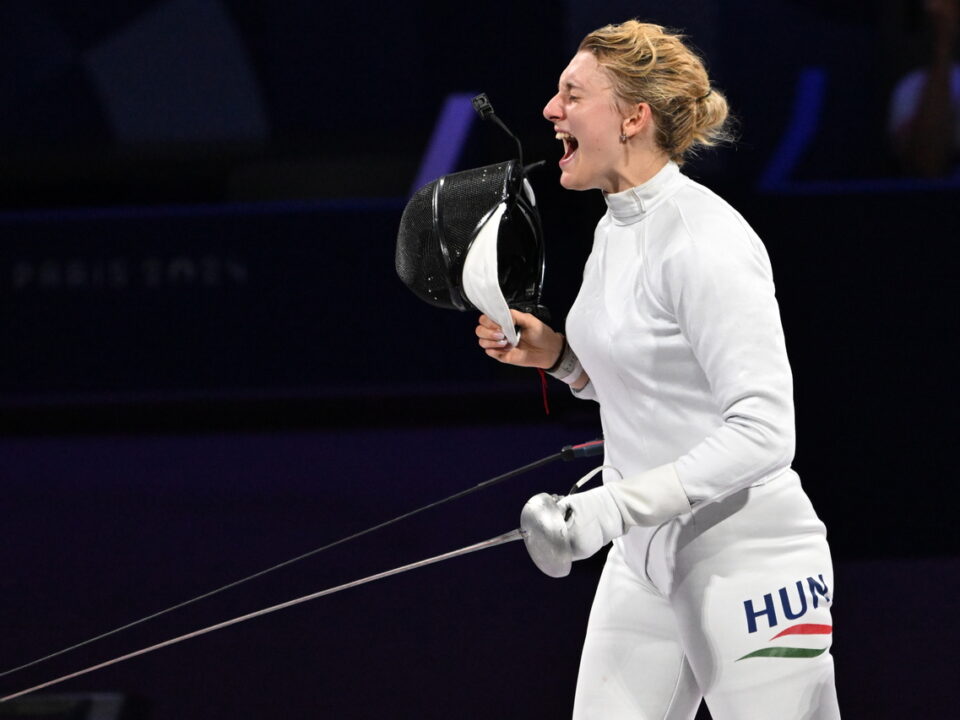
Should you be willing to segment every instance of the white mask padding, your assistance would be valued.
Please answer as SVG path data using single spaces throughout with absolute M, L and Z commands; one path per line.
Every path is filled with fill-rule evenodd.
M 489 217 L 478 233 L 465 258 L 462 276 L 463 290 L 469 301 L 500 326 L 509 344 L 515 346 L 519 343 L 519 336 L 515 328 L 510 311 L 499 284 L 497 245 L 500 222 L 506 210 L 506 202 L 501 202 Z

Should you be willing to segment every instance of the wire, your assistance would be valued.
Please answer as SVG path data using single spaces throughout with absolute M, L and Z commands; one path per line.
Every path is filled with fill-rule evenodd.
M 577 492 L 594 477 L 602 471 L 608 469 L 617 473 L 621 480 L 623 479 L 622 473 L 615 466 L 606 465 L 602 465 L 596 468 L 595 468 L 579 479 L 571 488 L 567 494 L 571 495 Z
M 498 536 L 460 549 L 422 560 L 333 587 L 246 614 L 194 631 L 164 641 L 31 687 L 0 698 L 0 704 L 22 696 L 133 658 L 252 619 L 364 584 L 456 557 L 521 539 L 523 535 L 522 530 L 515 530 Z
M 361 531 L 349 535 L 257 572 L 100 634 L 16 667 L 0 672 L 0 678 L 11 674 L 44 662 L 193 604 L 335 547 L 359 538 L 446 503 L 455 500 L 560 459 L 567 460 L 596 453 L 595 446 L 598 440 L 579 445 L 565 447 L 561 452 L 553 454 L 480 483 L 472 487 L 405 513 Z

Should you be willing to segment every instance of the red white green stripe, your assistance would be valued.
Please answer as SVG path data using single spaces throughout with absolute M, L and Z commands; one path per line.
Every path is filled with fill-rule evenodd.
M 757 657 L 792 658 L 814 658 L 826 652 L 827 648 L 768 647 L 757 650 L 741 657 L 736 661 Z M 790 635 L 828 635 L 832 633 L 832 626 L 828 625 L 806 623 L 797 625 L 787 628 L 774 636 L 771 640 Z

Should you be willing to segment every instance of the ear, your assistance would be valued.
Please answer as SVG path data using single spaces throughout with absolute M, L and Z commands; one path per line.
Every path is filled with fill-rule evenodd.
M 642 102 L 635 105 L 628 109 L 621 124 L 622 132 L 629 138 L 634 136 L 644 131 L 647 127 L 651 126 L 653 121 L 651 108 L 648 103 Z

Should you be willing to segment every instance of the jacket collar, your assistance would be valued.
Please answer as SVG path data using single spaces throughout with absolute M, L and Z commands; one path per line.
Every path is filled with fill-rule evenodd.
M 664 199 L 670 195 L 682 177 L 678 165 L 673 161 L 668 161 L 666 165 L 655 175 L 645 183 L 620 192 L 611 194 L 604 193 L 604 198 L 615 223 L 621 225 L 627 225 L 637 222 L 646 215 Z

